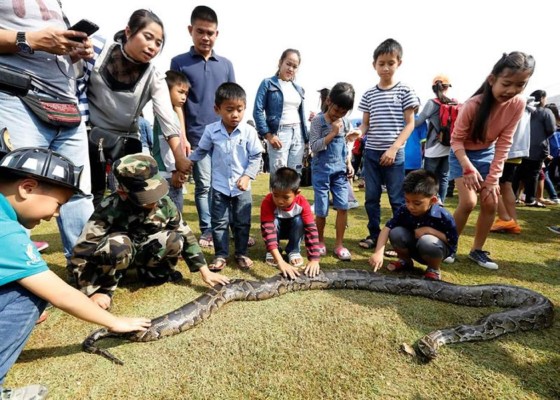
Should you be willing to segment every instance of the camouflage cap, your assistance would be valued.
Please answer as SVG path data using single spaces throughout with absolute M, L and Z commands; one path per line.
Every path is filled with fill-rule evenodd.
M 155 203 L 168 193 L 168 183 L 158 172 L 158 166 L 156 160 L 148 154 L 138 153 L 125 156 L 117 160 L 113 165 L 113 174 L 122 188 L 128 195 L 133 202 L 140 205 Z

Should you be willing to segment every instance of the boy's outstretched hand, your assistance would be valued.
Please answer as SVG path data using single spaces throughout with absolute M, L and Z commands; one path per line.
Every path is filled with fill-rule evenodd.
M 121 317 L 117 317 L 114 323 L 107 327 L 111 332 L 119 333 L 123 333 L 135 331 L 144 331 L 151 326 L 151 320 L 147 318 L 139 318 Z
M 218 284 L 227 285 L 225 284 L 231 283 L 230 282 L 229 278 L 223 275 L 209 270 L 208 266 L 203 266 L 200 270 L 201 275 L 203 280 L 206 284 L 210 286 L 214 286 Z
M 319 261 L 313 260 L 314 261 L 309 261 L 305 268 L 304 272 L 307 276 L 311 277 L 315 277 L 316 276 L 320 273 L 320 266 Z
M 383 265 L 384 256 L 383 253 L 383 249 L 380 253 L 376 252 L 371 255 L 369 259 L 369 263 L 372 268 L 373 268 L 374 272 L 377 272 Z

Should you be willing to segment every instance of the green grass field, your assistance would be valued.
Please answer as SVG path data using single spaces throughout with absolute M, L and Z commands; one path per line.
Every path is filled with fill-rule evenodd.
M 459 399 L 560 399 L 560 329 L 557 320 L 551 329 L 510 334 L 492 341 L 459 344 L 442 347 L 438 359 L 424 365 L 400 352 L 401 343 L 412 343 L 432 330 L 474 321 L 496 309 L 462 307 L 421 298 L 368 292 L 342 290 L 293 293 L 262 302 L 237 302 L 226 305 L 205 322 L 189 331 L 156 342 L 134 343 L 118 340 L 106 340 L 99 343 L 125 362 L 124 366 L 114 365 L 104 358 L 81 351 L 81 342 L 95 327 L 51 308 L 48 320 L 37 327 L 18 361 L 8 374 L 6 387 L 40 383 L 48 385 L 51 399 Z M 490 234 L 486 247 L 500 267 L 496 272 L 484 269 L 467 260 L 476 216 L 472 215 L 460 241 L 457 263 L 443 266 L 443 280 L 466 285 L 494 283 L 519 285 L 538 291 L 549 297 L 557 307 L 560 303 L 560 237 L 548 231 L 545 226 L 560 223 L 560 206 L 543 209 L 519 207 L 519 218 L 523 231 L 521 235 Z M 191 301 L 206 290 L 198 274 L 190 274 L 181 260 L 180 268 L 186 279 L 180 283 L 146 288 L 134 282 L 126 282 L 117 289 L 112 312 L 120 315 L 156 317 Z M 367 262 L 370 252 L 359 247 L 357 242 L 366 236 L 367 218 L 363 206 L 364 192 L 355 192 L 362 207 L 350 211 L 345 243 L 353 255 L 353 262 L 339 262 L 329 253 L 321 262 L 322 269 L 352 268 L 369 269 Z M 260 175 L 253 187 L 254 204 L 252 234 L 259 240 L 249 253 L 256 262 L 253 270 L 246 273 L 230 266 L 223 271 L 230 277 L 259 280 L 278 273 L 263 262 L 265 252 L 259 229 L 259 205 L 267 189 L 268 175 Z M 65 264 L 56 223 L 43 223 L 34 233 L 34 238 L 49 241 L 51 246 L 43 255 L 53 270 L 63 277 Z M 198 227 L 191 186 L 189 192 L 185 198 L 185 217 L 197 235 Z M 332 211 L 326 228 L 327 248 L 332 251 L 334 215 Z M 382 222 L 386 221 L 391 212 L 384 195 Z M 448 207 L 453 211 L 457 197 L 448 200 Z M 306 187 L 304 194 L 312 200 L 312 191 Z

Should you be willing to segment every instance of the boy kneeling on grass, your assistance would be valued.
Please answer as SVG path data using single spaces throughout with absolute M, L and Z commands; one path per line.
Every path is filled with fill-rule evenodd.
M 284 277 L 294 279 L 299 275 L 298 268 L 305 264 L 300 253 L 301 241 L 304 237 L 309 262 L 303 272 L 313 278 L 320 272 L 319 260 L 320 256 L 318 234 L 317 227 L 309 203 L 300 191 L 300 177 L 296 170 L 288 167 L 281 167 L 271 176 L 271 192 L 265 196 L 261 205 L 261 230 L 267 251 L 265 260 L 267 264 L 279 268 Z M 287 239 L 286 253 L 288 258 L 288 262 L 283 260 L 279 243 L 280 239 Z
M 421 169 L 408 173 L 403 184 L 405 196 L 405 205 L 400 207 L 382 230 L 378 238 L 375 250 L 368 261 L 375 271 L 382 267 L 385 245 L 390 240 L 394 250 L 398 253 L 399 260 L 390 262 L 387 266 L 388 271 L 395 271 L 413 268 L 413 260 L 428 266 L 423 278 L 437 280 L 441 280 L 440 268 L 442 261 L 457 250 L 458 235 L 455 222 L 452 215 L 442 206 L 438 204 L 438 186 L 437 177 L 431 172 Z
M 29 237 L 26 229 L 31 229 L 44 220 L 48 221 L 58 216 L 60 207 L 69 200 L 72 195 L 79 191 L 78 186 L 81 168 L 75 167 L 69 160 L 50 150 L 42 148 L 21 148 L 5 155 L 0 164 L 0 246 L 3 250 L 0 255 L 0 399 L 46 399 L 47 387 L 37 384 L 15 389 L 6 389 L 2 387 L 8 371 L 17 359 L 48 302 L 68 313 L 85 321 L 103 325 L 115 332 L 126 332 L 144 330 L 151 325 L 148 318 L 131 318 L 117 317 L 100 308 L 81 292 L 70 286 L 50 270 Z M 0 139 L 0 147 L 5 150 L 4 142 Z
M 174 203 L 168 196 L 168 183 L 158 172 L 158 166 L 154 158 L 145 154 L 139 153 L 127 155 L 119 159 L 113 164 L 112 171 L 119 185 L 116 191 L 102 200 L 86 224 L 74 247 L 71 261 L 78 288 L 101 308 L 108 309 L 111 305 L 113 295 L 120 280 L 128 269 L 136 268 L 139 280 L 147 285 L 157 285 L 169 282 L 178 282 L 183 279 L 182 274 L 176 270 L 179 257 L 183 258 L 191 272 L 200 272 L 203 281 L 210 286 L 229 283 L 229 278 L 210 271 L 203 254 L 191 229 L 182 218 Z

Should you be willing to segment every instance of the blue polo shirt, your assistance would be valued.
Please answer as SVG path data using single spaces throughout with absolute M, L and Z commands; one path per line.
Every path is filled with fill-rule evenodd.
M 427 213 L 418 217 L 413 216 L 408 210 L 405 205 L 401 206 L 395 213 L 393 217 L 385 224 L 388 228 L 392 229 L 396 227 L 402 227 L 410 231 L 423 227 L 430 227 L 445 234 L 447 239 L 447 243 L 450 249 L 455 254 L 457 250 L 458 236 L 456 225 L 453 217 L 449 211 L 438 204 L 434 204 Z
M 191 85 L 186 103 L 184 107 L 185 119 L 187 131 L 187 138 L 192 147 L 197 147 L 206 126 L 221 119 L 215 112 L 214 107 L 215 93 L 217 89 L 222 83 L 229 82 L 235 82 L 235 76 L 232 63 L 226 58 L 216 55 L 213 51 L 208 60 L 194 50 L 192 45 L 190 51 L 186 53 L 175 56 L 171 61 L 171 65 L 170 69 L 181 72 L 187 77 Z
M 26 231 L 18 221 L 16 212 L 4 196 L 0 193 L 0 247 L 2 250 L 0 253 L 0 286 L 10 283 L 41 272 L 47 271 L 48 267 L 35 246 L 30 239 Z

